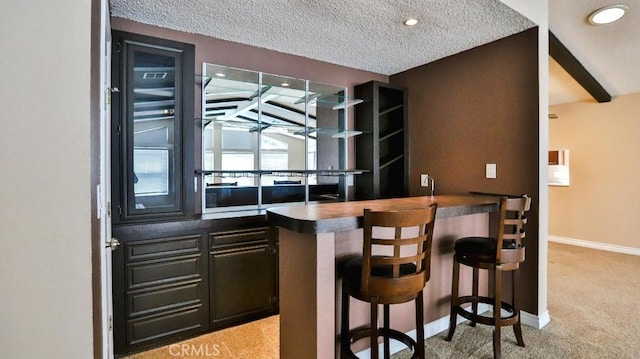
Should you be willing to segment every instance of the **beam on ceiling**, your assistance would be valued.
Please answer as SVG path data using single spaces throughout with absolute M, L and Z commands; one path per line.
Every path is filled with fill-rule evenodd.
M 549 32 L 549 55 L 573 77 L 586 91 L 590 93 L 593 98 L 600 103 L 611 101 L 611 96 L 604 88 L 588 71 L 580 62 L 562 43 L 550 30 Z

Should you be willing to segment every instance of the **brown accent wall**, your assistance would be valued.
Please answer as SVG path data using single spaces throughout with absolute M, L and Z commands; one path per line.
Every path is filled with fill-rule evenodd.
M 538 157 L 539 139 L 538 120 L 539 116 L 538 91 L 538 28 L 533 29 L 391 76 L 389 83 L 407 88 L 409 105 L 410 155 L 410 195 L 427 195 L 427 188 L 420 187 L 419 174 L 429 174 L 435 178 L 436 194 L 458 194 L 472 191 L 511 194 L 529 193 L 534 200 L 527 230 L 527 257 L 522 269 L 523 309 L 537 315 L 538 281 Z M 488 162 L 497 164 L 497 179 L 485 179 L 485 166 Z

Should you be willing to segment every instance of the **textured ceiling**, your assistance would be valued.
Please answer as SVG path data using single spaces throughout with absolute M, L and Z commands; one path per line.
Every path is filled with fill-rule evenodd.
M 260 47 L 387 75 L 394 74 L 514 34 L 536 25 L 498 0 L 408 0 L 400 1 L 354 0 L 350 1 L 338 0 L 308 1 L 273 0 L 110 0 L 112 15 L 140 22 Z M 408 17 L 415 17 L 421 20 L 417 26 L 407 27 L 401 23 Z
M 339 1 L 241 0 L 110 0 L 112 15 L 154 25 L 205 35 L 389 75 L 445 57 L 524 30 L 535 25 L 498 0 L 415 0 L 393 1 L 365 0 Z M 636 68 L 640 58 L 640 0 L 549 0 L 549 28 L 612 96 L 640 92 L 640 71 Z M 590 96 L 555 63 L 550 62 L 549 104 L 590 100 Z M 587 17 L 593 10 L 614 3 L 623 3 L 632 9 L 622 20 L 609 25 L 595 26 L 588 24 Z M 411 16 L 418 17 L 421 21 L 415 28 L 406 28 L 401 21 Z
M 640 92 L 640 71 L 638 67 L 640 60 L 640 0 L 549 0 L 549 28 L 557 37 L 608 92 L 613 96 Z M 584 100 L 584 93 L 580 93 L 580 89 L 574 90 L 575 86 L 570 78 L 566 78 L 559 66 L 555 67 L 553 62 L 550 66 L 550 105 Z M 590 13 L 599 8 L 616 3 L 627 5 L 631 10 L 619 21 L 611 24 L 596 26 L 590 24 L 587 19 Z

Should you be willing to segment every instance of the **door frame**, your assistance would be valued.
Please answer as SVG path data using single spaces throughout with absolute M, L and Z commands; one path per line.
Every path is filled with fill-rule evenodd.
M 91 0 L 91 48 L 90 59 L 91 63 L 90 84 L 90 118 L 91 164 L 90 168 L 91 184 L 91 239 L 92 261 L 93 357 L 99 359 L 110 359 L 114 358 L 113 349 L 112 320 L 111 265 L 111 251 L 104 246 L 110 238 L 111 226 L 109 205 L 110 197 L 110 177 L 109 173 L 110 165 L 110 132 L 109 97 L 110 69 L 110 25 L 109 4 L 107 0 Z

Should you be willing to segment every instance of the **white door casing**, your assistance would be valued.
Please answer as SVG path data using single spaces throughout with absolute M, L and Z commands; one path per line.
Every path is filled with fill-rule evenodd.
M 100 246 L 101 270 L 102 326 L 102 358 L 107 359 L 114 359 L 113 326 L 112 283 L 112 250 L 108 245 L 111 241 L 111 185 L 110 126 L 111 104 L 111 31 L 108 4 L 108 0 L 100 0 L 101 5 L 100 68 L 100 81 L 101 85 L 100 98 L 100 178 L 97 191 L 98 201 L 97 217 L 100 221 Z

